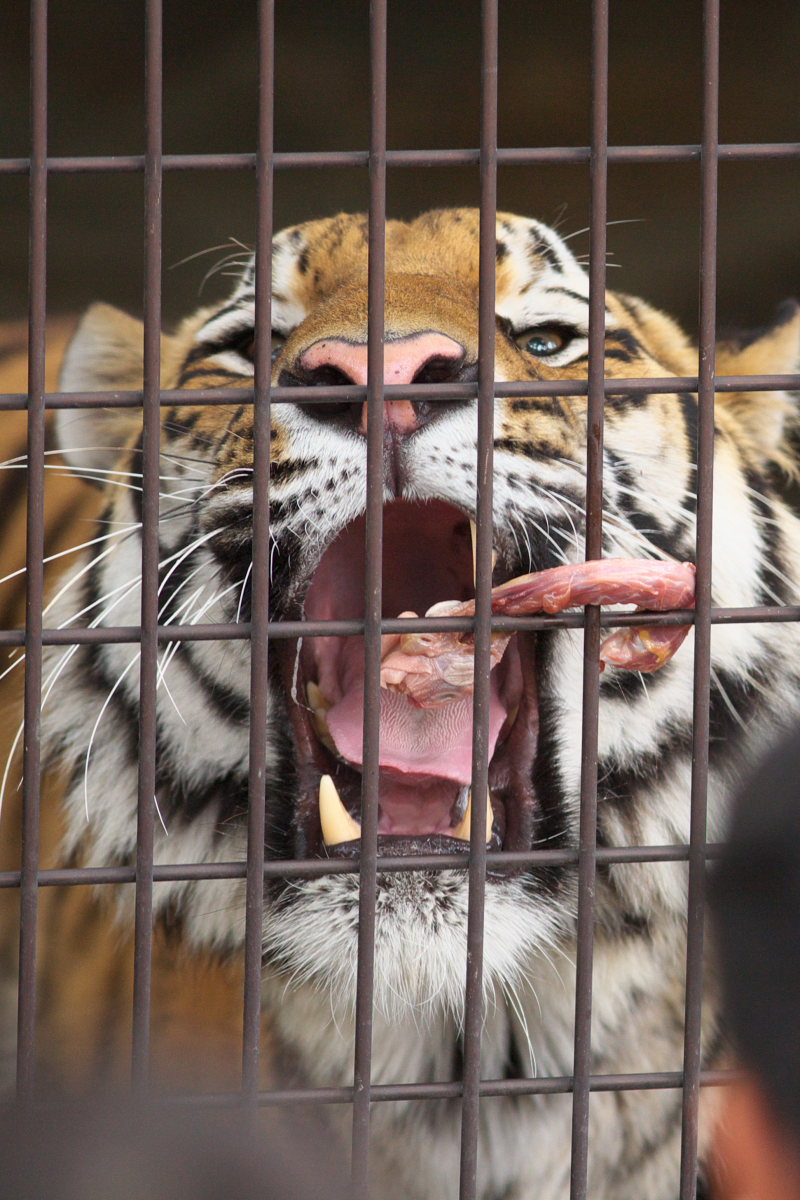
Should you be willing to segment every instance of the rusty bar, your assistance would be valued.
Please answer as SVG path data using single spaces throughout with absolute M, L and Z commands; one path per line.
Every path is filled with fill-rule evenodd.
M 642 145 L 608 147 L 608 162 L 628 164 L 666 164 L 700 161 L 703 146 L 694 144 Z M 144 170 L 144 155 L 86 156 L 55 156 L 46 160 L 48 171 L 55 174 L 94 173 L 133 173 Z M 591 161 L 591 147 L 556 147 L 510 147 L 497 149 L 497 161 L 499 166 L 522 166 L 560 164 L 584 164 Z M 388 150 L 386 156 L 387 166 L 405 168 L 479 165 L 481 151 L 476 148 L 430 149 Z M 369 162 L 369 151 L 349 151 L 277 152 L 273 159 L 274 169 L 283 170 L 367 167 Z M 256 155 L 251 153 L 222 153 L 218 154 L 170 154 L 162 156 L 162 164 L 165 171 L 238 170 L 256 171 Z M 800 142 L 776 143 L 732 143 L 719 145 L 719 160 L 726 162 L 774 161 L 800 158 Z M 0 158 L 0 175 L 24 175 L 30 171 L 30 160 L 25 158 Z
M 469 854 L 465 1002 L 463 1026 L 464 1055 L 459 1194 L 461 1200 L 472 1200 L 478 1194 L 481 1060 L 481 1037 L 484 1015 L 483 970 L 486 873 L 486 806 L 491 804 L 488 778 L 489 744 L 491 607 L 493 524 L 494 377 L 496 306 L 498 49 L 498 0 L 481 0 L 481 118 L 479 284 L 479 366 L 477 408 L 476 517 L 477 531 L 476 557 L 475 670 L 472 757 L 472 817 Z
M 139 641 L 139 627 L 107 627 L 44 630 L 42 634 L 42 644 L 59 646 L 116 644 Z M 159 642 L 249 640 L 252 628 L 248 622 L 235 625 L 226 624 L 170 625 L 157 627 L 156 634 Z M 284 638 L 358 635 L 363 633 L 363 622 L 355 620 L 307 622 L 268 622 L 267 631 L 269 638 Z M 744 624 L 800 621 L 800 606 L 757 606 L 750 608 L 710 608 L 710 624 Z M 492 616 L 491 629 L 532 632 L 549 628 L 582 628 L 586 624 L 583 612 L 566 612 L 526 617 Z M 381 623 L 381 633 L 436 631 L 470 632 L 474 626 L 472 618 L 412 618 L 385 618 Z M 695 623 L 694 610 L 676 610 L 671 612 L 647 614 L 647 625 L 664 626 Z M 643 624 L 640 613 L 600 612 L 600 628 L 620 628 Z M 20 630 L 0 631 L 0 646 L 24 646 L 24 632 Z
M 153 870 L 157 732 L 156 706 L 158 649 L 159 494 L 160 490 L 160 387 L 162 182 L 160 159 L 162 148 L 162 23 L 161 0 L 146 0 L 145 103 L 146 131 L 144 281 L 144 344 L 141 529 L 142 549 L 140 677 L 139 704 L 139 773 L 137 803 L 137 829 L 132 1036 L 132 1079 L 134 1090 L 142 1093 L 148 1089 L 152 969 Z
M 700 1089 L 705 890 L 705 853 L 710 717 L 712 541 L 716 315 L 718 162 L 717 157 L 719 103 L 719 0 L 704 0 L 703 149 L 701 164 L 702 197 L 699 296 L 699 356 L 696 563 L 697 567 L 696 600 L 690 843 L 687 921 L 683 1099 L 680 1178 L 680 1200 L 694 1200 L 697 1183 L 698 1123 Z
M 367 1198 L 368 1187 L 377 874 L 377 848 L 380 776 L 380 688 L 383 522 L 383 429 L 384 425 L 383 356 L 386 264 L 385 257 L 387 77 L 387 0 L 370 0 L 370 107 L 368 309 L 367 456 L 365 559 L 363 760 L 359 889 L 358 952 L 356 987 L 353 1108 L 352 1113 L 352 1180 L 357 1197 Z
M 18 1000 L 17 1093 L 22 1100 L 31 1098 L 35 1088 L 36 976 L 41 762 L 40 757 L 40 735 L 42 676 L 43 572 L 44 558 L 45 368 L 47 213 L 47 0 L 33 0 L 31 11 L 31 171 L 29 189 L 29 304 L 27 481 L 25 674 L 23 764 L 23 799 Z
M 584 637 L 576 974 L 570 1200 L 586 1200 L 589 1156 L 589 1130 L 593 948 L 596 871 L 600 613 L 599 606 L 587 606 Z M 605 292 L 606 270 L 608 64 L 608 0 L 592 0 L 591 216 L 590 221 L 589 303 L 589 349 L 587 419 L 586 526 L 585 559 L 600 559 L 603 549 L 603 413 L 605 397 Z
M 655 1072 L 591 1076 L 590 1083 L 591 1091 L 606 1092 L 678 1089 L 682 1086 L 682 1074 L 678 1072 Z M 481 1082 L 481 1095 L 488 1097 L 514 1097 L 570 1093 L 572 1086 L 572 1076 L 546 1077 L 532 1079 L 509 1079 L 487 1080 Z M 352 1103 L 352 1088 L 341 1087 L 273 1089 L 260 1095 L 259 1104 L 265 1107 L 313 1104 L 322 1105 Z M 382 1102 L 406 1102 L 410 1100 L 451 1100 L 460 1098 L 462 1087 L 461 1082 L 374 1085 L 372 1100 Z M 233 1107 L 238 1101 L 238 1093 L 222 1093 L 184 1094 L 159 1097 L 157 1102 L 166 1108 Z M 712 1087 L 727 1086 L 742 1076 L 740 1071 L 702 1071 L 701 1084 Z
M 103 867 L 99 868 L 63 868 L 43 870 L 38 873 L 39 886 L 77 886 L 104 883 L 130 883 L 135 881 L 135 869 L 127 867 Z M 359 867 L 355 860 L 331 859 L 327 860 L 280 860 L 263 864 L 264 878 L 317 878 L 326 875 L 356 873 Z M 603 847 L 597 849 L 597 862 L 606 864 L 625 863 L 689 861 L 689 845 L 645 846 Z M 246 876 L 246 864 L 240 861 L 173 864 L 154 867 L 154 881 L 241 878 Z M 578 851 L 535 848 L 526 852 L 487 851 L 487 870 L 519 867 L 574 864 L 578 862 Z M 389 872 L 465 869 L 469 860 L 467 854 L 455 853 L 447 855 L 421 855 L 412 857 L 378 856 L 377 869 Z M 0 875 L 0 888 L 20 887 L 22 871 L 2 871 Z M 721 844 L 708 843 L 705 857 L 712 860 L 720 856 Z
M 274 98 L 274 0 L 260 0 L 258 8 L 259 75 L 258 116 L 257 219 L 255 269 L 255 363 L 253 423 L 253 490 L 251 600 L 251 648 L 246 898 L 245 907 L 242 1091 L 245 1103 L 255 1108 L 260 1082 L 261 1040 L 261 979 L 264 909 L 264 864 L 266 819 L 267 699 L 269 692 L 268 667 L 269 573 L 269 497 L 271 346 L 271 254 L 273 215 L 273 186 L 272 165 Z
M 501 1079 L 480 1081 L 480 1097 L 518 1097 L 566 1094 L 572 1092 L 573 1076 L 542 1077 L 527 1079 Z M 662 1090 L 676 1090 L 682 1087 L 682 1074 L 678 1072 L 654 1072 L 589 1076 L 588 1086 L 592 1092 L 607 1092 Z M 457 1099 L 462 1093 L 462 1084 L 457 1082 L 374 1085 L 372 1100 L 378 1102 L 390 1102 L 418 1100 Z M 309 1103 L 328 1104 L 351 1102 L 352 1090 L 347 1088 L 297 1089 L 264 1092 L 259 1100 L 266 1106 Z M 704 1071 L 701 1077 L 703 1086 L 727 1086 L 742 1075 L 739 1071 Z M 215 1099 L 224 1103 L 229 1102 L 227 1095 Z
M 45 393 L 47 409 L 67 409 L 119 407 L 141 407 L 143 393 L 136 391 L 116 391 L 85 393 Z M 272 388 L 271 404 L 340 404 L 343 398 L 366 401 L 366 388 L 338 385 L 327 387 Z M 604 381 L 604 393 L 620 395 L 661 394 L 698 391 L 699 377 L 672 377 L 611 379 Z M 178 403 L 185 407 L 254 403 L 251 388 L 220 388 L 211 390 L 194 389 L 190 392 L 173 389 L 162 389 L 160 403 L 163 408 Z M 497 381 L 495 388 L 495 397 L 576 396 L 589 394 L 587 379 L 557 381 Z M 477 394 L 477 384 L 413 384 L 406 387 L 392 385 L 385 388 L 386 400 L 398 396 L 435 402 L 473 399 Z M 742 375 L 719 376 L 716 381 L 716 392 L 794 390 L 800 389 L 800 374 Z M 24 410 L 27 406 L 27 393 L 8 393 L 0 396 L 0 411 Z
M 533 1079 L 506 1079 L 481 1081 L 481 1095 L 488 1097 L 516 1097 L 570 1093 L 572 1086 L 572 1076 L 546 1076 Z M 678 1072 L 638 1073 L 591 1076 L 590 1090 L 600 1092 L 675 1090 L 682 1086 L 682 1074 Z M 353 1091 L 348 1087 L 272 1089 L 259 1095 L 259 1105 L 266 1107 L 315 1104 L 320 1105 L 351 1104 Z M 462 1088 L 461 1082 L 373 1085 L 373 1102 L 407 1102 L 411 1100 L 451 1100 L 460 1098 Z M 165 1109 L 184 1108 L 231 1108 L 239 1103 L 239 1093 L 225 1092 L 221 1093 L 187 1093 L 159 1096 L 154 1102 Z M 701 1082 L 704 1087 L 726 1086 L 742 1077 L 742 1072 L 734 1070 L 702 1071 Z

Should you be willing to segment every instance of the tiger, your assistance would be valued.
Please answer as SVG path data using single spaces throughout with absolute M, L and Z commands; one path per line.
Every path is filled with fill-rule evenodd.
M 576 860 L 502 869 L 502 852 L 575 849 L 579 838 L 583 631 L 564 621 L 514 636 L 492 679 L 486 843 L 494 858 L 485 878 L 481 1079 L 569 1078 L 573 1074 L 578 888 Z M 271 408 L 268 558 L 270 621 L 363 621 L 368 415 L 362 387 L 368 380 L 368 219 L 345 213 L 279 231 L 272 244 L 272 384 L 282 388 L 342 385 L 341 403 L 277 403 Z M 469 739 L 472 709 L 447 724 L 451 709 L 415 710 L 412 737 L 404 739 L 393 693 L 382 689 L 378 854 L 407 857 L 463 852 L 465 866 L 378 871 L 371 1078 L 377 1084 L 460 1082 L 463 1072 L 471 775 L 440 742 Z M 564 394 L 498 394 L 493 403 L 493 585 L 586 558 L 587 397 L 565 384 L 589 377 L 589 275 L 561 235 L 540 221 L 501 212 L 496 215 L 495 382 L 565 382 Z M 268 648 L 265 859 L 359 859 L 364 669 L 361 637 L 275 638 Z M 136 851 L 139 646 L 119 643 L 48 647 L 43 667 L 43 865 L 130 866 Z M 236 862 L 246 856 L 250 655 L 247 638 L 164 643 L 158 651 L 155 858 L 157 865 Z M 161 408 L 159 624 L 247 623 L 252 619 L 253 403 L 193 404 Z M 49 627 L 137 626 L 141 618 L 142 410 L 82 408 L 56 412 L 49 455 L 48 557 L 63 565 L 44 618 Z M 266 1081 L 316 1087 L 352 1087 L 358 941 L 359 875 L 343 871 L 288 879 L 269 871 L 263 892 L 263 1062 Z M 475 595 L 470 526 L 477 516 L 477 388 L 440 400 L 388 394 L 383 429 L 383 617 Z M 595 884 L 591 1075 L 682 1071 L 687 913 L 687 862 L 601 862 Z M 236 1089 L 240 1070 L 244 880 L 179 878 L 154 884 L 152 1071 L 165 1084 Z M 800 524 L 783 483 L 794 471 L 794 401 L 788 392 L 738 390 L 715 397 L 712 603 L 725 607 L 796 604 L 800 584 Z M 37 1040 L 45 1077 L 89 1081 L 128 1063 L 133 888 L 42 888 L 39 919 Z M 597 791 L 598 847 L 686 845 L 690 834 L 693 632 L 656 674 L 607 666 L 600 679 Z M 602 556 L 667 565 L 695 561 L 699 399 L 676 383 L 675 392 L 609 390 L 604 412 Z M 480 213 L 458 207 L 385 223 L 384 383 L 477 384 Z M 800 710 L 797 626 L 786 622 L 718 624 L 712 628 L 707 838 L 723 837 L 727 794 L 743 765 Z M 673 1200 L 679 1189 L 681 1090 L 665 1089 L 594 1091 L 589 1108 L 587 1194 L 598 1200 Z M 476 1195 L 484 1200 L 561 1200 L 570 1194 L 571 1095 L 544 1091 L 481 1098 Z M 371 1107 L 373 1193 L 388 1200 L 440 1200 L 458 1195 L 461 1104 L 456 1099 L 383 1101 Z M 229 300 L 203 308 L 161 339 L 161 386 L 174 389 L 253 388 L 256 263 L 248 259 Z M 54 332 L 47 365 L 62 392 L 142 389 L 142 323 L 105 304 L 94 304 L 73 330 Z M 641 299 L 607 290 L 604 317 L 605 375 L 611 379 L 697 377 L 698 349 L 673 319 Z M 715 367 L 720 374 L 782 374 L 798 369 L 800 308 L 787 301 L 764 331 L 719 341 Z M 728 1061 L 713 964 L 706 966 L 702 1015 L 702 1067 Z M 8 766 L 1 828 L 11 869 L 18 867 L 18 766 Z M 719 1089 L 701 1090 L 700 1160 L 702 1175 Z M 17 571 L 25 552 L 9 511 L 3 577 Z M 4 455 L 9 468 L 21 464 L 18 424 L 9 423 Z M 347 1139 L 347 1105 L 326 1109 L 333 1133 Z M 3 622 L 18 621 L 19 576 L 14 573 Z M 9 973 L 17 934 L 13 912 L 6 920 Z M 3 386 L 20 388 L 11 352 Z M 6 720 L 10 744 L 20 717 Z

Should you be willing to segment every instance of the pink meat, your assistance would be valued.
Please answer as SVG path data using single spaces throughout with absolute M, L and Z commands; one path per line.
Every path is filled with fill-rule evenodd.
M 541 612 L 554 613 L 591 604 L 632 604 L 641 610 L 662 611 L 694 607 L 695 570 L 692 564 L 647 560 L 605 559 L 558 567 L 518 577 L 492 589 L 492 612 L 503 615 L 524 616 Z M 474 665 L 474 643 L 470 634 L 425 633 L 406 635 L 384 656 L 380 680 L 385 688 L 406 694 L 420 708 L 434 708 L 460 700 L 473 691 Z M 662 627 L 645 625 L 619 629 L 604 640 L 600 649 L 600 661 L 629 670 L 654 672 L 669 660 L 685 639 L 689 626 Z M 442 602 L 429 609 L 426 616 L 474 616 L 475 600 L 461 602 Z M 512 635 L 499 633 L 492 635 L 492 666 L 500 661 Z
M 695 568 L 693 564 L 630 559 L 603 559 L 558 567 L 518 577 L 492 590 L 492 610 L 505 615 L 528 615 L 538 612 L 558 613 L 567 608 L 616 603 L 636 604 L 637 608 L 658 611 L 694 607 Z

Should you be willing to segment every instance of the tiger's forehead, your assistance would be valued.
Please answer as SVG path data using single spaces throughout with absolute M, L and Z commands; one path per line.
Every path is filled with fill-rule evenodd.
M 589 279 L 562 239 L 545 224 L 511 214 L 498 213 L 496 227 L 496 312 L 519 328 L 552 318 L 556 309 L 566 320 L 585 322 Z M 294 226 L 277 233 L 273 243 L 273 326 L 281 332 L 290 332 L 316 307 L 343 286 L 366 282 L 368 266 L 368 222 L 365 214 L 343 214 Z M 479 279 L 479 212 L 475 209 L 432 210 L 409 222 L 392 220 L 386 223 L 386 273 L 443 278 L 477 303 Z M 240 312 L 254 304 L 254 265 L 250 263 L 232 301 Z

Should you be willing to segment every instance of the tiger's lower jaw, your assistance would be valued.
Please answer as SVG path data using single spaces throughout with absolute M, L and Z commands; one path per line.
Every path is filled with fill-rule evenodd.
M 432 1026 L 446 1018 L 459 1027 L 463 1019 L 469 890 L 466 870 L 424 870 L 378 873 L 375 921 L 373 991 L 375 1010 L 384 1020 Z M 264 918 L 264 954 L 268 969 L 283 981 L 279 986 L 293 997 L 275 1005 L 275 1011 L 290 1020 L 296 996 L 308 988 L 327 1012 L 320 1028 L 325 1029 L 332 1013 L 338 1027 L 345 1027 L 355 1013 L 359 954 L 358 933 L 359 879 L 354 872 L 298 882 L 272 899 Z M 495 1008 L 499 998 L 521 987 L 523 978 L 540 956 L 549 971 L 547 956 L 568 941 L 574 921 L 574 890 L 572 876 L 562 876 L 537 892 L 528 878 L 488 879 L 484 910 L 483 994 L 487 1010 Z
M 376 935 L 374 1011 L 371 1080 L 376 1084 L 451 1082 L 462 1080 L 466 894 L 463 872 L 437 872 L 438 903 L 420 904 L 433 879 L 430 873 L 407 872 L 380 881 Z M 481 1030 L 481 1079 L 494 1080 L 571 1076 L 573 1069 L 575 980 L 572 906 L 566 901 L 548 915 L 516 881 L 487 887 L 483 1022 Z M 349 875 L 305 885 L 299 903 L 273 915 L 268 927 L 273 960 L 265 974 L 265 1001 L 289 1067 L 289 1082 L 315 1086 L 352 1086 L 354 1040 L 357 881 Z M 664 976 L 661 940 L 633 945 L 597 945 L 596 968 L 603 978 L 612 969 L 618 986 L 596 992 L 592 1072 L 679 1071 L 682 1060 L 682 988 Z M 680 1102 L 673 1090 L 593 1093 L 590 1114 L 588 1194 L 598 1200 L 675 1200 L 680 1152 Z M 482 1099 L 479 1141 L 479 1198 L 486 1200 L 505 1194 L 523 1200 L 563 1200 L 569 1191 L 572 1097 L 566 1093 Z M 460 1100 L 375 1103 L 371 1119 L 371 1154 L 375 1194 L 393 1200 L 457 1200 L 461 1114 Z M 328 1114 L 348 1144 L 350 1113 L 335 1105 Z M 704 1037 L 713 1042 L 713 1004 L 704 1011 Z M 704 1089 L 702 1103 L 713 1102 L 720 1089 Z M 701 1130 L 701 1149 L 708 1131 L 705 1118 Z

